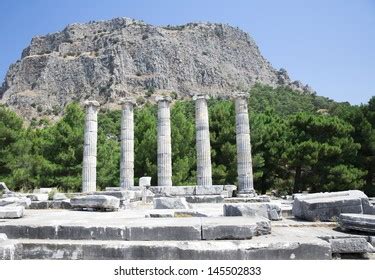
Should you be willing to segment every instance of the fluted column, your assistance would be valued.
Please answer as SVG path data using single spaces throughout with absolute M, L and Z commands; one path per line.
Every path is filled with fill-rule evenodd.
M 131 98 L 124 98 L 119 101 L 122 106 L 121 129 L 121 144 L 120 167 L 120 189 L 128 189 L 134 186 L 134 110 L 135 100 Z
M 212 181 L 211 158 L 210 138 L 209 127 L 209 121 L 207 103 L 207 97 L 200 95 L 195 95 L 193 99 L 195 100 L 195 107 L 196 129 L 196 139 L 197 161 L 197 185 L 206 186 L 212 186 Z
M 172 160 L 171 137 L 170 112 L 170 106 L 171 98 L 167 97 L 159 96 L 156 100 L 158 104 L 158 111 L 157 134 L 157 158 L 158 180 L 158 186 L 172 186 Z
M 84 148 L 83 155 L 82 178 L 82 191 L 83 193 L 96 191 L 96 176 L 97 154 L 97 132 L 98 128 L 97 119 L 97 115 L 100 104 L 96 101 L 85 101 L 86 112 L 84 134 Z
M 236 127 L 237 158 L 238 185 L 238 193 L 246 195 L 255 193 L 253 183 L 252 158 L 251 152 L 250 133 L 248 110 L 248 94 L 244 93 L 235 94 Z

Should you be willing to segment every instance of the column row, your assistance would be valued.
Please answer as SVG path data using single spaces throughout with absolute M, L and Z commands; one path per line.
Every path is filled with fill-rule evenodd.
M 236 125 L 237 162 L 238 180 L 238 194 L 254 194 L 250 134 L 247 100 L 248 94 L 235 94 Z M 195 95 L 196 140 L 197 162 L 197 185 L 206 186 L 212 186 L 212 178 L 211 155 L 207 97 L 203 95 Z M 157 159 L 158 181 L 158 186 L 172 186 L 172 159 L 171 136 L 170 109 L 171 97 L 159 97 L 156 99 L 158 106 L 157 143 Z M 120 188 L 126 189 L 134 186 L 134 109 L 135 101 L 131 98 L 127 98 L 120 101 L 122 106 L 121 129 L 121 150 L 120 173 Z M 84 150 L 82 184 L 82 192 L 90 192 L 96 190 L 96 161 L 97 139 L 97 114 L 99 103 L 95 101 L 86 101 L 86 113 Z

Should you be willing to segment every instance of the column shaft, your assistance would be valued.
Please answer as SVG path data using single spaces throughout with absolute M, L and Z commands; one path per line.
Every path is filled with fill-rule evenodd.
M 238 193 L 246 194 L 250 194 L 254 193 L 253 179 L 252 162 L 251 150 L 250 137 L 250 132 L 248 112 L 248 108 L 246 95 L 244 96 L 240 96 L 235 98 L 236 122 L 236 131 L 237 153 L 237 161 L 238 183 Z
M 121 101 L 122 105 L 121 130 L 121 145 L 120 168 L 120 189 L 128 189 L 134 186 L 134 106 L 135 102 L 128 100 Z
M 206 98 L 202 96 L 195 97 L 196 131 L 196 139 L 197 161 L 197 185 L 208 186 L 212 186 L 212 181 L 211 158 L 210 144 L 209 121 L 207 103 Z
M 158 105 L 158 113 L 157 136 L 157 157 L 158 179 L 158 186 L 172 186 L 172 159 L 171 136 L 170 113 L 170 105 L 171 99 L 167 97 L 161 97 L 157 99 Z
M 92 192 L 96 191 L 96 176 L 97 154 L 97 132 L 98 128 L 97 121 L 97 115 L 99 103 L 95 101 L 88 101 L 85 103 L 86 107 L 86 112 L 84 134 L 84 149 L 83 154 L 82 177 L 82 192 Z

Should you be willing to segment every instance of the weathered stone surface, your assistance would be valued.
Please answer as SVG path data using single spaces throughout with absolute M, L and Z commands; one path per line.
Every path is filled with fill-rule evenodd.
M 75 197 L 70 200 L 71 207 L 75 209 L 83 209 L 104 210 L 118 210 L 120 205 L 120 200 L 117 198 L 113 196 L 103 195 L 88 195 L 86 196 Z
M 225 202 L 228 203 L 247 203 L 264 202 L 271 202 L 271 200 L 269 196 L 265 195 L 260 195 L 262 196 L 248 197 L 233 197 L 225 198 Z
M 34 188 L 33 193 L 42 194 L 48 194 L 54 190 L 54 188 L 38 188 L 40 189 L 35 189 Z
M 126 189 L 134 187 L 134 108 L 135 102 L 134 98 L 127 97 L 120 100 L 120 103 L 122 107 L 121 122 L 121 145 L 120 168 L 120 186 L 122 189 Z
M 224 198 L 226 198 L 222 195 L 195 195 L 193 196 L 186 196 L 185 198 L 188 203 L 220 203 L 224 202 Z
M 243 239 L 249 239 L 255 236 L 269 234 L 271 231 L 271 225 L 269 220 L 262 217 L 245 217 L 241 218 L 237 217 L 228 217 L 224 218 L 220 217 L 212 217 L 208 218 L 202 218 L 202 240 L 222 240 L 226 239 L 230 240 Z
M 69 260 L 85 259 L 86 260 L 137 260 L 288 260 L 292 259 L 323 260 L 331 258 L 330 244 L 327 242 L 316 240 L 308 240 L 304 242 L 296 241 L 274 241 L 257 243 L 253 240 L 231 241 L 222 240 L 218 241 L 138 241 L 134 242 L 130 241 L 102 241 L 46 240 L 23 240 L 22 243 L 24 249 L 22 253 L 22 259 L 46 259 Z
M 155 197 L 153 201 L 154 205 L 154 209 L 189 209 L 189 206 L 185 198 L 181 197 Z
M 237 193 L 243 195 L 254 195 L 255 193 L 253 183 L 252 158 L 251 153 L 250 128 L 249 124 L 248 103 L 248 93 L 244 93 L 240 94 L 236 94 L 234 98 L 235 98 L 236 126 L 236 137 L 237 159 L 238 185 L 238 189 Z
M 53 200 L 65 200 L 69 198 L 63 193 L 55 193 L 53 196 Z
M 354 230 L 366 232 L 375 233 L 375 215 L 361 214 L 341 214 L 339 217 L 338 222 L 341 228 L 345 230 Z
M 151 178 L 153 177 L 140 177 L 139 180 L 139 187 L 145 187 L 147 188 L 151 186 Z
M 210 186 L 164 186 L 166 187 L 158 186 L 153 186 L 148 189 L 157 196 L 182 196 L 205 195 L 221 195 L 225 194 L 225 196 L 230 196 L 236 187 L 232 185 L 214 185 Z
M 374 248 L 369 244 L 365 238 L 340 238 L 338 239 L 331 239 L 330 241 L 332 253 L 366 253 L 373 252 Z
M 281 209 L 278 205 L 270 203 L 236 203 L 234 204 L 224 204 L 223 209 L 224 216 L 258 216 L 266 218 L 272 220 L 279 220 L 282 218 L 281 213 Z
M 173 216 L 176 218 L 194 217 L 208 217 L 208 215 L 207 214 L 202 212 L 203 211 L 192 210 L 193 209 L 189 210 L 183 210 L 175 211 Z
M 12 197 L 7 197 L 0 199 L 0 207 L 5 206 L 24 206 L 22 207 L 27 208 L 30 206 L 31 202 L 31 201 L 29 198 L 20 196 L 10 196 Z
M 0 182 L 0 192 L 6 193 L 10 191 L 4 182 Z
M 212 186 L 212 177 L 211 154 L 210 142 L 209 121 L 207 101 L 208 96 L 197 94 L 192 98 L 195 100 L 195 118 L 196 136 L 197 170 L 197 174 L 196 174 L 198 186 Z
M 65 200 L 61 200 L 43 201 L 32 201 L 30 207 L 28 208 L 33 209 L 72 209 L 69 198 Z
M 29 194 L 25 197 L 30 198 L 31 201 L 47 201 L 49 197 L 48 193 L 32 193 L 34 194 Z
M 1 233 L 0 234 L 0 241 L 3 241 L 8 239 L 6 235 L 7 234 Z
M 0 207 L 0 219 L 9 219 L 20 218 L 24 215 L 24 211 L 26 209 L 22 206 L 2 206 L 4 207 Z
M 22 258 L 22 245 L 18 242 L 13 240 L 1 239 L 1 236 L 0 239 L 0 260 L 18 260 Z M 2 235 L 1 233 L 0 236 Z
M 350 190 L 352 191 L 347 191 L 328 193 L 321 193 L 301 195 L 295 196 L 292 210 L 295 217 L 311 221 L 317 220 L 324 221 L 328 221 L 335 220 L 342 213 L 363 213 L 371 211 L 367 196 L 363 192 L 356 190 Z
M 151 213 L 144 216 L 147 218 L 170 218 L 174 217 L 173 213 Z

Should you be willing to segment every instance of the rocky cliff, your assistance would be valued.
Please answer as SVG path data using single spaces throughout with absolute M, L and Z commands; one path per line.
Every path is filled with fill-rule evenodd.
M 262 56 L 254 40 L 246 33 L 238 29 L 224 24 L 194 23 L 178 26 L 168 26 L 160 27 L 147 24 L 143 22 L 126 18 L 117 18 L 112 20 L 69 25 L 63 31 L 33 38 L 30 45 L 23 51 L 21 59 L 10 66 L 0 91 L 1 102 L 6 104 L 28 119 L 46 116 L 52 119 L 58 118 L 66 104 L 74 100 L 80 102 L 93 97 L 106 107 L 114 107 L 124 90 L 137 96 L 140 101 L 152 97 L 159 92 L 173 92 L 174 98 L 186 98 L 197 92 L 206 93 L 213 95 L 226 95 L 239 90 L 247 90 L 257 82 L 272 85 L 285 85 L 301 91 L 309 91 L 308 87 L 297 81 L 291 82 L 285 70 L 275 70 Z

